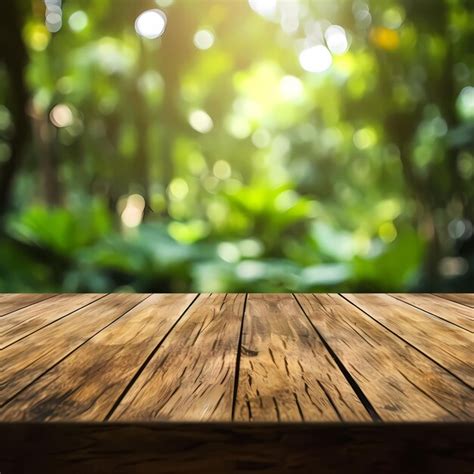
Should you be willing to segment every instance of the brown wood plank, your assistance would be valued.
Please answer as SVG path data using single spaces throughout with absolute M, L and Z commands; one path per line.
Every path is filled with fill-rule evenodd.
M 72 423 L 0 424 L 0 464 L 5 474 L 110 474 L 181 474 L 253 474 L 257 473 L 278 474 L 369 474 L 471 474 L 474 463 L 474 424 L 454 423 L 387 423 L 365 424 L 315 423 L 175 423 Z
M 109 326 L 95 336 L 34 383 L 24 390 L 9 403 L 0 410 L 0 419 L 12 421 L 102 421 L 113 407 L 114 403 L 124 391 L 129 382 L 197 295 L 193 294 L 156 294 L 147 298 Z
M 4 405 L 8 400 L 81 345 L 108 325 L 146 298 L 149 295 L 125 294 L 114 294 L 105 297 L 77 311 L 69 316 L 41 329 L 30 336 L 0 351 L 1 368 L 0 373 L 0 406 Z
M 446 299 L 454 302 L 474 308 L 474 293 L 434 293 L 434 295 L 440 298 Z
M 474 332 L 474 308 L 470 308 L 454 302 L 438 298 L 428 294 L 389 294 L 393 297 L 417 307 L 457 326 L 465 329 L 471 332 Z
M 322 294 L 308 295 L 295 295 L 312 322 L 357 383 L 381 418 L 386 421 L 428 421 L 468 419 L 474 418 L 474 392 L 438 365 L 385 329 L 360 310 L 339 296 Z
M 239 421 L 366 421 L 371 418 L 293 297 L 287 294 L 249 294 L 244 319 L 238 389 L 236 402 L 235 419 Z
M 0 350 L 25 337 L 43 327 L 83 307 L 104 296 L 103 294 L 63 294 L 40 302 L 9 314 L 0 319 Z
M 444 367 L 462 380 L 472 388 L 474 384 L 474 368 L 472 354 L 472 350 L 474 346 L 474 336 L 470 333 L 451 324 L 384 294 L 345 294 L 343 296 L 390 330 Z
M 111 416 L 111 420 L 153 420 L 196 421 L 201 420 L 230 421 L 232 414 L 232 404 L 237 352 L 245 295 L 241 294 L 207 294 L 200 295 L 183 318 L 179 322 L 147 365 Z
M 0 294 L 0 318 L 8 314 L 33 304 L 46 299 L 51 298 L 55 294 L 27 294 L 23 293 L 13 294 L 7 294 L 3 293 L 5 294 Z

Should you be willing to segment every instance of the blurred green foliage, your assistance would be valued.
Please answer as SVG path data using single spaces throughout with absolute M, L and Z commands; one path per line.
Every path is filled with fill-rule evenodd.
M 184 0 L 71 0 L 53 3 L 61 6 L 62 24 L 57 32 L 47 31 L 44 0 L 20 0 L 5 8 L 2 20 L 0 71 L 0 291 L 435 291 L 474 291 L 474 8 L 469 0 L 291 0 L 188 1 Z M 134 21 L 143 10 L 160 8 L 168 17 L 164 34 L 155 40 L 138 36 Z

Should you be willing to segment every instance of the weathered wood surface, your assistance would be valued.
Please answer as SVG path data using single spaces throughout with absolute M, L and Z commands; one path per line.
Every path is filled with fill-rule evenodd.
M 0 420 L 9 421 L 202 421 L 361 422 L 373 420 L 394 421 L 468 421 L 474 419 L 474 361 L 473 308 L 468 305 L 470 295 L 462 295 L 462 303 L 453 295 L 387 294 L 207 294 L 103 295 L 79 294 L 75 295 L 0 295 L 0 304 L 5 312 L 0 321 Z
M 236 419 L 240 421 L 302 421 L 306 420 L 319 421 L 362 421 L 371 419 L 369 414 L 305 315 L 292 295 L 258 295 L 250 294 L 248 298 L 242 337 L 238 392 L 236 403 Z
M 0 472 L 37 472 L 36 465 L 49 472 L 155 472 L 158 465 L 162 472 L 244 472 L 306 472 L 313 463 L 323 463 L 320 472 L 340 472 L 343 460 L 351 465 L 350 472 L 412 472 L 405 468 L 414 460 L 418 472 L 472 472 L 474 429 L 474 295 L 438 294 L 294 294 L 98 294 L 94 295 L 0 295 Z M 416 445 L 418 454 L 409 450 Z

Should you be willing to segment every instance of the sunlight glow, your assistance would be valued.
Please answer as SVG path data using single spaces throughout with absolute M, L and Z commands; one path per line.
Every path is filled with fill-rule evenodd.
M 272 17 L 276 13 L 277 7 L 277 0 L 249 0 L 249 4 L 252 9 L 257 13 L 265 17 Z
M 121 215 L 121 220 L 124 226 L 131 228 L 137 227 L 141 222 L 143 218 L 143 213 L 145 206 L 145 199 L 141 195 L 137 194 L 131 194 L 127 199 L 125 208 Z
M 325 71 L 330 68 L 332 62 L 332 58 L 331 54 L 327 48 L 322 45 L 317 45 L 312 47 L 305 49 L 300 53 L 299 58 L 300 63 L 303 69 L 309 72 L 321 72 Z
M 280 4 L 281 13 L 280 22 L 283 31 L 288 34 L 292 34 L 296 32 L 300 26 L 299 17 L 299 2 L 284 2 Z
M 62 25 L 62 7 L 61 9 L 62 0 L 45 0 L 45 4 L 46 8 L 45 13 L 45 25 L 48 30 L 53 33 L 57 32 L 61 29 Z
M 63 128 L 72 125 L 74 120 L 73 114 L 69 106 L 65 104 L 56 104 L 52 109 L 49 115 L 50 119 L 54 126 L 58 128 Z
M 214 43 L 215 38 L 213 33 L 207 29 L 203 29 L 196 32 L 193 39 L 194 44 L 198 49 L 205 50 L 211 48 Z
M 156 39 L 164 33 L 166 25 L 167 19 L 165 14 L 161 10 L 155 9 L 147 10 L 141 13 L 137 18 L 135 22 L 135 29 L 138 35 L 150 39 Z
M 185 199 L 189 192 L 189 187 L 187 181 L 182 178 L 174 178 L 171 182 L 168 187 L 168 194 L 171 199 L 176 201 L 180 201 Z
M 341 54 L 345 53 L 348 49 L 348 42 L 345 30 L 341 26 L 335 25 L 330 25 L 325 32 L 325 37 L 327 45 L 330 51 L 334 54 Z
M 474 118 L 474 87 L 470 86 L 465 86 L 461 91 L 457 99 L 457 106 L 460 113 L 463 118 L 469 119 Z
M 230 178 L 231 176 L 232 170 L 230 165 L 227 161 L 223 160 L 219 160 L 214 164 L 213 169 L 213 173 L 218 179 L 225 180 Z
M 221 242 L 217 248 L 217 252 L 220 258 L 225 261 L 229 263 L 236 263 L 240 258 L 240 253 L 238 247 L 234 244 L 230 242 Z
M 289 75 L 285 75 L 280 81 L 280 92 L 282 97 L 287 100 L 293 101 L 301 98 L 305 89 L 301 80 L 295 76 Z
M 73 31 L 78 32 L 79 32 L 86 28 L 88 24 L 88 18 L 87 14 L 83 11 L 79 10 L 71 14 L 68 21 L 69 26 Z
M 210 132 L 213 128 L 214 124 L 212 119 L 205 111 L 201 110 L 193 110 L 189 115 L 188 119 L 189 123 L 193 129 L 200 133 L 204 134 Z

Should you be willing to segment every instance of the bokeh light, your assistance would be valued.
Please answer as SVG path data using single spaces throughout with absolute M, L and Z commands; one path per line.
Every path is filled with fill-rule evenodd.
M 151 9 L 143 12 L 138 16 L 135 22 L 135 29 L 138 35 L 148 39 L 155 39 L 161 36 L 164 32 L 166 27 L 167 19 L 165 13 L 160 10 L 156 9 Z
M 277 10 L 277 0 L 249 0 L 249 4 L 252 9 L 257 13 L 265 17 L 270 17 L 274 16 Z
M 74 120 L 73 114 L 71 109 L 68 105 L 64 104 L 56 104 L 52 109 L 49 115 L 50 119 L 54 126 L 58 128 L 63 128 L 69 126 L 73 124 Z
M 193 110 L 189 115 L 188 120 L 191 127 L 195 130 L 200 133 L 207 133 L 211 131 L 214 125 L 212 119 L 205 111 L 201 110 Z
M 267 147 L 270 146 L 271 142 L 271 134 L 265 129 L 257 129 L 252 135 L 252 142 L 257 148 L 261 148 L 262 149 Z
M 53 33 L 57 32 L 61 29 L 62 25 L 62 7 L 61 9 L 62 0 L 45 0 L 45 25 L 48 30 Z
M 131 194 L 127 199 L 125 207 L 121 215 L 121 220 L 124 226 L 129 228 L 133 228 L 138 226 L 141 222 L 143 218 L 143 213 L 145 206 L 145 200 L 142 195 L 136 194 Z
M 326 43 L 330 51 L 334 54 L 341 54 L 345 53 L 348 49 L 348 42 L 345 30 L 341 26 L 337 25 L 331 25 L 326 29 L 325 34 Z
M 300 63 L 303 69 L 309 72 L 323 72 L 330 68 L 332 61 L 332 57 L 330 52 L 325 46 L 321 45 L 318 45 L 305 49 L 300 53 L 299 58 Z
M 457 101 L 457 105 L 459 112 L 462 117 L 466 119 L 470 119 L 474 118 L 474 87 L 470 86 L 465 86 L 461 91 L 458 97 Z
M 214 35 L 211 31 L 206 29 L 203 29 L 196 32 L 193 39 L 194 44 L 198 49 L 205 50 L 211 48 L 214 43 L 215 39 Z
M 168 187 L 168 192 L 169 196 L 172 200 L 179 201 L 185 199 L 189 192 L 189 187 L 187 181 L 182 178 L 176 178 L 171 181 Z
M 219 160 L 214 164 L 213 169 L 213 174 L 219 179 L 224 180 L 230 178 L 232 170 L 230 165 L 227 161 L 223 160 Z
M 287 100 L 294 101 L 299 99 L 302 97 L 304 90 L 304 86 L 301 80 L 295 76 L 289 75 L 285 75 L 280 81 L 280 92 L 283 98 Z
M 68 21 L 69 26 L 73 31 L 78 32 L 79 32 L 83 30 L 87 27 L 88 23 L 88 18 L 87 14 L 83 11 L 79 10 L 71 14 Z

